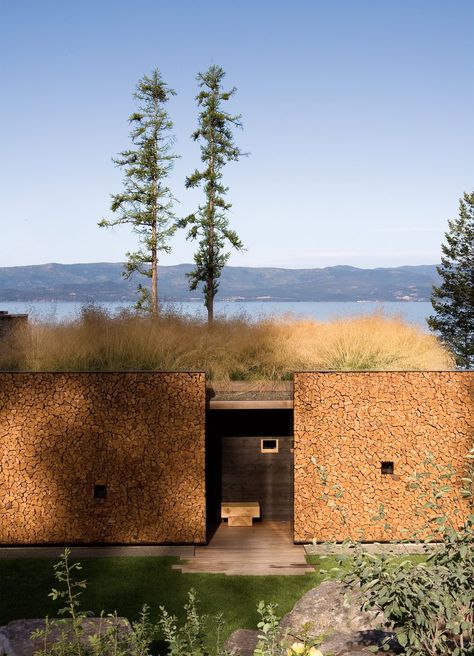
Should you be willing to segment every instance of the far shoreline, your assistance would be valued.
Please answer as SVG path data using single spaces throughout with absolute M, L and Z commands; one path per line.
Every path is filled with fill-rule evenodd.
M 426 318 L 432 314 L 433 310 L 430 302 L 417 300 L 383 301 L 300 301 L 248 300 L 216 300 L 216 315 L 221 318 L 235 318 L 241 315 L 252 321 L 256 321 L 271 317 L 294 316 L 299 319 L 311 319 L 323 322 L 339 318 L 376 314 L 385 314 L 391 317 L 399 317 L 408 323 L 415 324 L 427 330 Z M 92 304 L 102 307 L 112 314 L 120 311 L 133 309 L 133 302 L 125 301 L 116 301 L 102 302 L 91 300 L 83 301 L 0 301 L 0 310 L 5 310 L 11 313 L 27 313 L 33 321 L 70 321 L 78 317 L 81 309 L 84 305 Z M 162 301 L 162 311 L 201 318 L 205 318 L 205 311 L 201 299 L 186 301 Z

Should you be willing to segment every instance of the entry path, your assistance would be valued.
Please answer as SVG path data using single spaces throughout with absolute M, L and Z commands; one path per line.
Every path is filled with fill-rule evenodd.
M 229 527 L 226 522 L 222 522 L 208 545 L 196 547 L 194 557 L 182 563 L 172 566 L 184 573 L 222 573 L 228 575 L 303 575 L 310 572 L 315 572 L 313 568 L 306 563 L 304 547 L 293 544 L 290 524 L 286 522 L 263 521 L 254 523 L 253 527 Z

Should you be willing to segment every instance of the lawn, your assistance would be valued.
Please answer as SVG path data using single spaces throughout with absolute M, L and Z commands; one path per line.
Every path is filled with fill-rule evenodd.
M 83 599 L 82 609 L 98 614 L 103 610 L 107 612 L 115 611 L 133 621 L 137 618 L 142 605 L 146 603 L 150 606 L 153 620 L 158 616 L 160 605 L 181 618 L 188 591 L 191 587 L 197 590 L 202 613 L 214 615 L 222 611 L 227 624 L 226 635 L 238 628 L 255 628 L 258 620 L 256 607 L 259 600 L 277 603 L 279 615 L 285 614 L 304 593 L 321 582 L 324 576 L 318 571 L 319 564 L 326 569 L 336 564 L 334 559 L 325 559 L 320 562 L 312 558 L 317 571 L 301 576 L 227 576 L 219 574 L 185 574 L 171 569 L 172 564 L 178 562 L 178 558 L 162 557 L 112 557 L 108 558 L 83 558 L 81 575 L 88 583 Z M 55 561 L 50 559 L 0 559 L 0 625 L 15 619 L 25 618 L 54 617 L 59 607 L 47 595 L 55 584 L 53 576 L 53 565 Z

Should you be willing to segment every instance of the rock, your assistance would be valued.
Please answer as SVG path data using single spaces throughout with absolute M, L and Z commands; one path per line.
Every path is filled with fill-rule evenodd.
M 319 647 L 323 654 L 329 653 L 335 656 L 361 656 L 373 653 L 368 649 L 372 646 L 380 646 L 385 637 L 393 638 L 393 634 L 381 629 L 384 619 L 381 613 L 373 611 L 360 611 L 361 599 L 359 593 L 348 590 L 343 583 L 336 581 L 326 581 L 304 595 L 295 605 L 291 612 L 284 616 L 280 624 L 282 632 L 286 632 L 291 639 L 299 640 L 305 633 L 308 638 L 315 638 L 325 635 L 325 639 Z
M 5 635 L 0 632 L 0 656 L 5 656 L 10 654 L 13 656 L 13 651 L 11 647 L 10 643 L 8 639 Z M 4 627 L 0 627 L 0 629 L 2 628 Z
M 291 612 L 284 616 L 280 625 L 282 629 L 287 629 L 290 634 L 295 636 L 300 635 L 305 624 L 309 625 L 308 636 L 316 637 L 329 631 L 349 633 L 357 631 L 370 631 L 379 628 L 383 621 L 383 616 L 379 613 L 371 611 L 365 612 L 360 610 L 360 596 L 353 592 L 348 592 L 343 583 L 336 581 L 326 581 L 304 595 L 295 605 Z
M 253 656 L 253 653 L 258 641 L 259 631 L 243 629 L 239 629 L 234 631 L 225 643 L 225 648 L 232 654 L 236 656 Z
M 45 620 L 41 619 L 30 619 L 26 620 L 16 620 L 0 628 L 0 656 L 31 656 L 43 646 L 43 639 L 38 639 L 32 640 L 31 635 L 34 631 L 45 628 Z M 97 634 L 103 634 L 111 625 L 116 623 L 120 635 L 123 636 L 131 631 L 131 626 L 126 618 L 117 618 L 115 621 L 110 618 L 87 618 L 83 620 L 84 633 L 82 640 L 83 644 L 88 644 L 90 636 Z M 54 642 L 58 637 L 61 631 L 70 626 L 70 620 L 64 620 L 65 624 L 52 627 L 51 633 L 48 642 Z
M 376 612 L 364 612 L 360 610 L 361 597 L 357 592 L 348 591 L 342 582 L 327 581 L 307 593 L 296 603 L 291 612 L 284 616 L 280 623 L 281 636 L 287 638 L 289 642 L 300 641 L 305 637 L 314 639 L 325 636 L 319 648 L 323 654 L 330 654 L 334 656 L 367 656 L 373 653 L 369 647 L 380 646 L 385 638 L 393 638 L 393 634 L 380 628 L 383 623 L 383 616 Z M 227 649 L 236 656 L 252 656 L 258 640 L 259 631 L 237 630 L 231 635 L 226 644 Z M 386 654 L 392 652 L 380 652 Z
M 391 637 L 391 634 L 381 630 L 374 630 L 372 631 L 353 631 L 351 632 L 337 631 L 332 632 L 320 646 L 319 648 L 323 654 L 331 654 L 331 656 L 367 656 L 374 653 L 370 648 L 376 645 L 380 649 L 379 653 L 388 656 L 392 655 L 396 652 L 390 651 L 381 651 L 382 642 L 386 636 Z

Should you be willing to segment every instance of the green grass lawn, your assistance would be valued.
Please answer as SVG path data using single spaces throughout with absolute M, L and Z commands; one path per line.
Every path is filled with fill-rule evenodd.
M 165 606 L 169 612 L 182 618 L 188 590 L 193 587 L 198 592 L 201 613 L 214 615 L 222 611 L 227 624 L 226 635 L 238 628 L 255 628 L 258 620 L 256 606 L 260 600 L 277 603 L 279 615 L 285 614 L 303 594 L 323 581 L 323 576 L 318 570 L 320 566 L 327 569 L 337 563 L 331 557 L 320 561 L 312 558 L 316 572 L 300 576 L 227 576 L 219 574 L 185 574 L 171 569 L 171 565 L 178 562 L 178 558 L 162 557 L 111 557 L 107 558 L 85 558 L 81 560 L 83 567 L 80 578 L 86 579 L 88 584 L 83 596 L 82 609 L 98 614 L 103 610 L 107 612 L 115 611 L 133 621 L 138 618 L 139 611 L 145 602 L 150 606 L 153 620 L 157 618 L 160 606 Z M 48 597 L 51 588 L 57 585 L 53 577 L 53 565 L 55 561 L 50 559 L 0 559 L 0 626 L 14 619 L 27 618 L 55 617 L 59 606 Z

